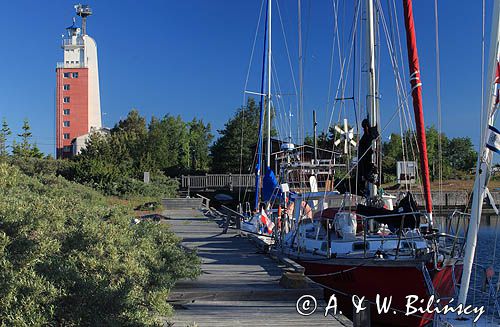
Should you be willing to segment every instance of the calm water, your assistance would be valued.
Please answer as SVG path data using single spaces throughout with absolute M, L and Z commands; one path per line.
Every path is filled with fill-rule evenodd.
M 500 219 L 495 217 L 490 219 L 483 217 L 478 236 L 478 242 L 475 262 L 485 267 L 493 266 L 495 273 L 494 282 L 496 286 L 499 281 L 500 265 Z M 494 316 L 495 326 L 500 322 L 500 317 L 491 300 L 488 300 L 488 297 L 480 292 L 473 292 L 469 297 L 470 303 L 478 303 L 487 306 L 488 318 L 493 319 Z M 480 290 L 484 282 L 484 273 L 478 270 L 473 279 L 471 286 Z M 497 293 L 497 299 L 500 294 Z

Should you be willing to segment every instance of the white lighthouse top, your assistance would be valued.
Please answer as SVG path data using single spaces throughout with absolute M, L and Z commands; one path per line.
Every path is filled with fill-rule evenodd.
M 82 36 L 81 29 L 76 24 L 75 19 L 73 19 L 73 24 L 66 28 L 67 34 L 63 36 L 62 43 L 62 47 L 64 50 L 64 62 L 56 64 L 58 68 L 81 68 L 85 67 L 85 53 L 84 40 Z

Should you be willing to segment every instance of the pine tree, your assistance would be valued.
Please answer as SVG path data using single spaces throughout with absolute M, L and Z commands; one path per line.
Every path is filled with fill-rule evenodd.
M 3 118 L 2 123 L 2 128 L 0 132 L 0 160 L 5 159 L 8 155 L 8 150 L 7 139 L 12 133 L 9 127 L 5 118 Z
M 13 145 L 13 154 L 16 156 L 20 156 L 24 158 L 31 157 L 33 151 L 30 141 L 32 137 L 31 128 L 27 119 L 24 119 L 24 120 L 22 128 L 23 132 L 17 136 L 21 137 L 21 143 L 14 142 Z

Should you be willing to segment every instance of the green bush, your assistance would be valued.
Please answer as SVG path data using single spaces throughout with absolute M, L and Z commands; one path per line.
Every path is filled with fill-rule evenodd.
M 146 184 L 141 180 L 136 179 L 130 176 L 119 167 L 111 163 L 104 160 L 86 157 L 82 156 L 77 158 L 65 171 L 61 170 L 63 175 L 69 179 L 98 190 L 104 194 L 122 197 L 137 196 L 151 197 L 156 198 L 169 197 L 174 196 L 178 188 L 178 184 L 175 180 L 165 176 L 160 171 L 151 175 L 151 183 Z
M 41 175 L 57 175 L 68 176 L 72 170 L 74 166 L 74 162 L 67 160 L 56 160 L 52 158 L 40 158 L 30 157 L 24 158 L 17 156 L 10 156 L 7 162 L 17 167 L 24 173 L 30 176 Z
M 194 253 L 186 253 L 179 245 L 179 241 L 164 224 L 142 222 L 134 226 L 126 208 L 117 205 L 109 207 L 101 194 L 86 187 L 66 180 L 62 177 L 48 176 L 29 177 L 16 168 L 6 164 L 0 164 L 0 302 L 0 321 L 2 326 L 23 325 L 67 325 L 146 326 L 160 324 L 159 315 L 171 315 L 172 309 L 166 301 L 169 290 L 179 278 L 195 278 L 199 273 L 199 260 Z

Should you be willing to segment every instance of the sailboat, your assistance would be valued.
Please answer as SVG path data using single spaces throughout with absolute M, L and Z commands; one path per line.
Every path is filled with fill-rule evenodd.
M 462 272 L 464 239 L 450 229 L 439 230 L 434 222 L 422 101 L 422 89 L 412 4 L 412 0 L 403 0 L 411 90 L 416 128 L 422 184 L 424 192 L 425 212 L 418 211 L 414 197 L 409 192 L 397 203 L 393 203 L 394 198 L 378 188 L 380 178 L 377 173 L 381 163 L 380 121 L 375 42 L 376 9 L 374 0 L 366 0 L 364 4 L 366 27 L 367 71 L 367 115 L 362 124 L 364 132 L 359 142 L 357 166 L 358 172 L 356 184 L 361 185 L 361 195 L 335 190 L 320 192 L 286 192 L 282 219 L 284 228 L 279 232 L 278 251 L 302 265 L 307 276 L 324 287 L 326 299 L 336 296 L 340 308 L 347 316 L 353 311 L 352 299 L 354 295 L 365 298 L 372 308 L 372 321 L 377 324 L 407 326 L 428 326 L 439 318 L 432 312 L 407 312 L 407 296 L 412 295 L 426 303 L 431 296 L 440 299 L 439 304 L 430 305 L 438 307 L 446 304 L 453 298 Z M 377 301 L 390 298 L 387 312 L 377 312 Z
M 272 99 L 271 89 L 272 71 L 272 1 L 267 0 L 266 16 L 263 63 L 260 97 L 260 103 L 259 136 L 257 147 L 257 158 L 255 170 L 255 199 L 253 211 L 247 214 L 247 218 L 241 222 L 241 231 L 245 234 L 255 234 L 265 242 L 270 244 L 274 243 L 272 237 L 275 224 L 272 222 L 271 217 L 272 212 L 268 206 L 262 206 L 261 201 L 269 204 L 269 202 L 278 183 L 271 167 L 271 133 Z M 265 174 L 262 180 L 263 185 L 261 188 L 261 177 L 263 158 L 262 152 L 264 131 L 264 122 L 265 118 L 267 127 L 266 152 L 266 159 Z M 265 86 L 264 80 L 267 75 L 267 90 L 265 94 L 264 88 Z

